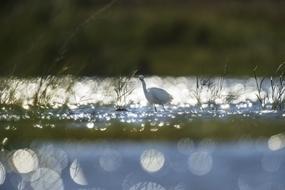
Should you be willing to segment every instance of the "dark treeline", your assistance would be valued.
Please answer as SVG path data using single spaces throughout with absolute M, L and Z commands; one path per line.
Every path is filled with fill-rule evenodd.
M 51 74 L 65 74 L 110 76 L 128 73 L 135 69 L 139 69 L 139 72 L 147 74 L 172 75 L 220 74 L 223 70 L 224 65 L 228 63 L 231 75 L 250 75 L 253 67 L 258 64 L 260 74 L 267 74 L 285 60 L 285 10 L 284 12 L 285 2 L 278 0 L 250 0 L 215 0 L 192 1 L 180 0 L 176 1 L 166 0 L 82 0 L 52 0 L 48 1 L 28 0 L 23 1 L 15 0 L 2 0 L 0 4 L 0 75 L 33 76 Z

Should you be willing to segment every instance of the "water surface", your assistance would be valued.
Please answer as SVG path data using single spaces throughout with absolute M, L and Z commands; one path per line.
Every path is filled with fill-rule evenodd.
M 111 190 L 115 189 L 130 190 L 235 189 L 239 190 L 268 189 L 284 189 L 284 151 L 285 143 L 283 102 L 279 108 L 274 107 L 275 103 L 274 92 L 271 87 L 270 79 L 264 81 L 260 94 L 265 102 L 259 102 L 256 81 L 251 78 L 218 78 L 172 77 L 147 77 L 146 82 L 148 87 L 160 87 L 166 89 L 174 98 L 171 104 L 165 106 L 165 111 L 161 106 L 156 113 L 152 106 L 148 105 L 139 81 L 135 78 L 131 79 L 127 86 L 133 93 L 118 101 L 114 89 L 118 78 L 92 78 L 54 77 L 42 79 L 38 78 L 30 79 L 3 79 L 1 88 L 0 131 L 1 148 L 0 157 L 0 189 L 66 189 Z M 118 106 L 126 107 L 126 111 L 117 111 Z

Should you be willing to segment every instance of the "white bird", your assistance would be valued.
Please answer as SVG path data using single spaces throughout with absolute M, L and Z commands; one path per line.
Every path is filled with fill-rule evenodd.
M 154 106 L 154 108 L 156 112 L 157 110 L 155 106 L 157 104 L 162 106 L 165 111 L 164 105 L 171 102 L 173 98 L 168 92 L 163 89 L 154 87 L 152 88 L 147 88 L 146 85 L 143 75 L 140 75 L 139 78 L 142 83 L 142 85 L 145 97 L 150 104 Z

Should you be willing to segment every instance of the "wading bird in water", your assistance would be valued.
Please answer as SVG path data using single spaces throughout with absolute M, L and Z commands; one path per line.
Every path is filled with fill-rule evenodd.
M 142 83 L 142 85 L 145 97 L 150 104 L 154 106 L 155 111 L 157 111 L 155 104 L 160 105 L 161 105 L 165 111 L 164 105 L 171 102 L 173 98 L 168 92 L 163 89 L 154 87 L 152 88 L 147 88 L 146 85 L 143 74 L 142 76 L 141 74 L 139 77 L 139 79 Z

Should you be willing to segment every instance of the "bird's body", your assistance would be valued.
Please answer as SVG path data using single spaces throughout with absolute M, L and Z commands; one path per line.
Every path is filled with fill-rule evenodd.
M 154 87 L 152 88 L 148 88 L 147 89 L 146 84 L 144 80 L 144 78 L 142 75 L 138 77 L 141 80 L 145 97 L 150 104 L 154 106 L 155 110 L 156 110 L 155 104 L 160 105 L 164 108 L 164 104 L 170 103 L 171 102 L 173 98 L 168 92 L 163 89 Z

